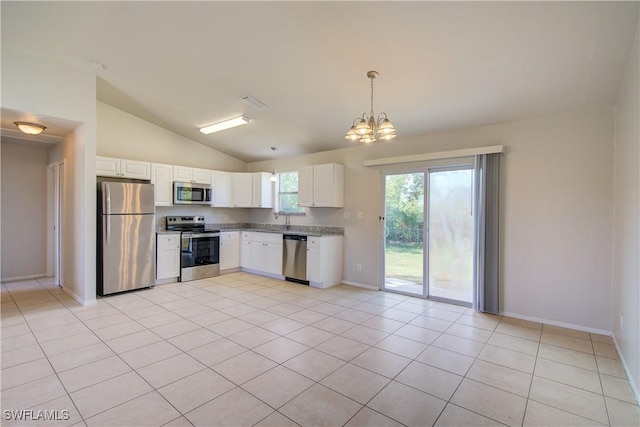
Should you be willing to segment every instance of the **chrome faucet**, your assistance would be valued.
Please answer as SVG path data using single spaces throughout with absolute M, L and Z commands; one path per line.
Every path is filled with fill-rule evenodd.
M 277 220 L 280 214 L 284 214 L 285 216 L 285 224 L 286 230 L 289 230 L 290 226 L 290 220 L 289 213 L 283 210 L 281 210 L 275 214 L 275 219 Z

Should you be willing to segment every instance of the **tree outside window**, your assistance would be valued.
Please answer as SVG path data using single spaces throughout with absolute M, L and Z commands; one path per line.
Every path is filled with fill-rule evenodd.
M 279 173 L 278 186 L 278 191 L 277 210 L 283 210 L 289 213 L 293 213 L 304 214 L 304 208 L 298 206 L 298 173 L 297 172 L 291 172 Z

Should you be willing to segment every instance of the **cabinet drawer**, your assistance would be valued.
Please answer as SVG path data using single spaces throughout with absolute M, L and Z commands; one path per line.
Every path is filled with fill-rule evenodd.
M 322 244 L 322 242 L 321 237 L 315 237 L 309 236 L 307 240 L 307 248 L 321 248 Z
M 239 241 L 239 234 L 236 230 L 235 232 L 221 232 L 220 235 L 220 239 L 221 243 L 224 242 L 235 242 Z
M 252 241 L 255 241 L 269 243 L 282 243 L 283 238 L 282 234 L 278 233 L 252 232 Z

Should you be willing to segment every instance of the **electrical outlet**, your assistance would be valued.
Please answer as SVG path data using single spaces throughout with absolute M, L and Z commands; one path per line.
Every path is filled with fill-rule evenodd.
M 362 271 L 362 265 L 363 264 L 359 263 L 357 265 L 357 271 L 360 272 Z
M 620 317 L 619 322 L 620 330 L 623 330 L 624 324 L 624 317 L 623 313 L 620 313 Z
M 361 219 L 363 218 L 363 212 L 364 211 L 360 210 L 358 212 L 358 218 Z
M 347 212 L 346 209 L 343 213 L 343 215 L 344 219 L 348 219 L 350 218 L 350 214 L 348 210 Z

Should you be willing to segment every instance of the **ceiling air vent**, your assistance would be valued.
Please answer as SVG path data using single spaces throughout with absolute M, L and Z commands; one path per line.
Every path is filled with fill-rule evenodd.
M 268 108 L 267 105 L 251 95 L 246 95 L 241 97 L 241 100 L 255 109 L 259 110 Z

